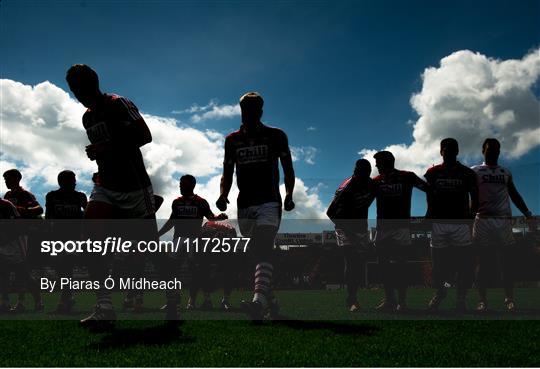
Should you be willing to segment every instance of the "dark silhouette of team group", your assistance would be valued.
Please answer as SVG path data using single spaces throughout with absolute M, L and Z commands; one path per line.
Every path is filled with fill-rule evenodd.
M 512 270 L 509 263 L 515 241 L 512 233 L 510 199 L 527 218 L 531 229 L 536 229 L 534 218 L 516 189 L 510 171 L 497 164 L 501 146 L 498 140 L 489 137 L 482 145 L 484 164 L 468 168 L 457 161 L 459 143 L 451 137 L 440 141 L 441 164 L 428 168 L 423 180 L 411 172 L 395 169 L 393 153 L 381 151 L 374 156 L 379 175 L 371 179 L 371 163 L 364 158 L 357 161 L 352 175 L 339 186 L 326 214 L 334 222 L 337 243 L 343 252 L 347 290 L 347 307 L 352 313 L 361 309 L 357 297 L 361 266 L 369 249 L 374 243 L 385 296 L 377 311 L 407 311 L 407 256 L 411 239 L 409 224 L 413 188 L 426 192 L 427 217 L 432 223 L 431 248 L 435 294 L 427 307 L 435 312 L 447 294 L 448 281 L 456 281 L 457 291 L 456 310 L 466 311 L 465 299 L 474 279 L 474 261 L 476 256 L 479 266 L 476 281 L 480 297 L 477 310 L 484 313 L 488 308 L 486 289 L 490 284 L 489 267 L 498 261 L 502 269 L 506 310 L 515 311 Z M 172 202 L 170 218 L 158 232 L 155 220 L 156 209 L 164 199 L 155 195 L 139 148 L 152 141 L 151 132 L 135 105 L 127 98 L 101 92 L 97 73 L 87 65 L 75 64 L 67 72 L 66 79 L 73 94 L 87 109 L 81 119 L 90 143 L 86 148 L 87 157 L 97 163 L 98 169 L 89 201 L 84 193 L 76 191 L 76 178 L 72 171 L 62 171 L 58 176 L 59 189 L 47 194 L 45 219 L 147 219 L 151 226 L 146 230 L 159 238 L 174 227 L 174 238 L 198 236 L 205 218 L 217 227 L 224 227 L 225 212 L 215 216 L 207 201 L 194 193 L 196 178 L 185 174 L 180 181 L 181 196 Z M 248 92 L 240 98 L 242 126 L 225 138 L 223 171 L 217 208 L 226 212 L 235 169 L 238 189 L 238 222 L 242 236 L 251 238 L 250 254 L 255 262 L 253 300 L 241 302 L 242 309 L 254 320 L 270 319 L 277 310 L 277 301 L 272 292 L 273 258 L 274 240 L 280 225 L 282 210 L 291 211 L 296 207 L 293 198 L 295 175 L 287 136 L 282 130 L 262 124 L 263 99 L 257 92 Z M 2 299 L 0 310 L 24 311 L 24 286 L 33 295 L 36 311 L 44 310 L 39 287 L 31 276 L 23 240 L 18 240 L 11 255 L 0 255 Z M 10 169 L 3 174 L 8 191 L 0 203 L 1 218 L 40 218 L 43 210 L 32 194 L 20 186 L 22 175 L 17 169 Z M 97 301 L 95 311 L 80 322 L 83 326 L 94 328 L 109 327 L 116 318 L 109 290 L 102 288 L 96 291 Z M 166 293 L 165 320 L 174 327 L 179 320 L 180 291 L 169 289 Z M 10 306 L 7 285 L 7 262 L 11 267 L 20 286 L 17 304 Z M 168 255 L 159 255 L 159 270 L 161 278 L 173 278 L 178 263 Z M 368 232 L 368 209 L 375 199 L 377 208 L 377 231 L 373 241 Z M 90 275 L 98 281 L 107 278 L 107 263 L 103 261 L 89 264 Z M 69 312 L 74 302 L 70 291 L 63 291 L 56 312 Z M 136 308 L 142 305 L 142 293 L 127 294 L 123 305 Z M 132 266 L 134 272 L 144 269 L 144 257 L 134 254 Z M 279 189 L 280 161 L 283 170 L 286 195 L 282 201 Z M 61 276 L 70 276 L 72 265 L 68 262 L 56 271 Z M 230 288 L 224 294 L 221 307 L 229 309 Z M 195 307 L 196 288 L 190 295 L 187 308 Z M 210 303 L 205 290 L 205 304 Z M 198 220 L 183 223 L 178 220 Z

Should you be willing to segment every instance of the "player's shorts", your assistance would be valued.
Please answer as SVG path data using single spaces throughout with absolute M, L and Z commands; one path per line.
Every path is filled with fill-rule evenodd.
M 411 244 L 411 240 L 410 229 L 407 227 L 385 227 L 381 228 L 377 228 L 375 238 L 375 244 L 391 243 L 397 246 L 408 246 Z
M 89 201 L 103 202 L 114 206 L 130 214 L 129 218 L 143 218 L 155 214 L 155 203 L 152 186 L 148 186 L 147 188 L 129 192 L 123 192 L 113 191 L 100 186 L 95 185 L 90 196 Z
M 469 225 L 465 224 L 447 223 L 441 223 L 433 222 L 430 246 L 434 248 L 442 248 L 454 246 L 458 247 L 465 246 L 470 246 L 472 243 L 471 231 Z
M 238 221 L 241 234 L 245 237 L 250 237 L 252 234 L 255 227 L 260 226 L 272 226 L 279 228 L 281 220 L 281 202 L 269 202 L 258 205 L 238 209 Z
M 371 241 L 368 232 L 360 233 L 352 233 L 352 234 L 341 229 L 336 229 L 335 232 L 336 238 L 336 242 L 338 247 L 352 246 L 356 248 L 360 251 L 369 251 L 371 247 Z
M 503 246 L 510 246 L 515 244 L 515 240 L 513 235 L 511 219 L 509 218 L 481 218 L 477 217 L 474 222 L 473 231 L 473 239 L 476 245 L 483 247 L 486 246 L 492 246 L 496 247 Z

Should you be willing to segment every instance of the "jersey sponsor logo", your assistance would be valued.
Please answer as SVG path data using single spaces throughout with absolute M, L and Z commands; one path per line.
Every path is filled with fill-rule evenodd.
M 460 179 L 454 179 L 444 178 L 442 179 L 437 179 L 435 182 L 436 188 L 441 189 L 455 189 L 460 187 L 463 185 L 463 181 Z
M 506 176 L 503 174 L 496 175 L 490 174 L 485 174 L 481 176 L 483 184 L 484 183 L 488 183 L 505 184 L 506 182 Z
M 401 183 L 396 183 L 398 184 L 384 184 L 379 186 L 379 190 L 382 195 L 391 196 L 398 196 L 402 194 L 403 187 Z
M 198 207 L 194 206 L 180 205 L 175 207 L 175 215 L 179 217 L 197 217 L 198 211 Z
M 56 216 L 67 217 L 74 217 L 80 215 L 80 207 L 76 205 L 64 204 L 56 204 L 54 208 L 54 211 Z
M 268 156 L 269 150 L 267 145 L 258 145 L 254 146 L 244 147 L 237 149 L 236 153 L 237 159 L 239 164 L 245 164 L 259 162 L 264 162 L 268 160 Z
M 106 125 L 105 122 L 99 122 L 87 128 L 87 134 L 89 139 L 91 143 L 95 144 L 96 143 L 106 142 L 106 141 L 110 140 L 110 135 Z

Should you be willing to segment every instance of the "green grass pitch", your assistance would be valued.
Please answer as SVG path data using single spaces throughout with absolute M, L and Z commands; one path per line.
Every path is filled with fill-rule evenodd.
M 451 313 L 453 303 L 452 292 L 441 308 L 445 313 L 427 316 L 421 312 L 433 291 L 428 289 L 412 289 L 409 298 L 412 312 L 406 315 L 378 314 L 371 309 L 382 296 L 381 290 L 361 290 L 360 300 L 364 308 L 361 313 L 351 315 L 344 307 L 344 291 L 277 291 L 282 314 L 286 319 L 256 326 L 244 320 L 240 312 L 224 313 L 218 311 L 202 312 L 183 312 L 184 322 L 179 333 L 171 334 L 161 328 L 161 312 L 156 309 L 163 301 L 162 294 L 152 293 L 145 295 L 145 302 L 148 312 L 141 314 L 119 313 L 119 320 L 114 331 L 110 333 L 92 334 L 78 327 L 75 319 L 89 312 L 94 300 L 91 294 L 78 294 L 75 315 L 62 317 L 49 314 L 0 315 L 0 366 L 339 366 L 538 366 L 540 362 L 540 294 L 538 290 L 521 288 L 515 292 L 520 311 L 512 316 L 504 312 L 502 306 L 502 291 L 496 290 L 491 291 L 490 300 L 493 313 L 485 317 L 468 314 L 457 316 Z M 249 296 L 249 292 L 235 292 L 231 300 L 236 307 L 240 299 Z M 52 310 L 58 297 L 48 295 L 45 302 L 48 310 Z M 476 301 L 475 293 L 470 293 L 469 306 L 473 307 Z M 122 296 L 114 294 L 115 303 L 119 308 Z M 214 305 L 219 306 L 219 294 L 215 293 Z

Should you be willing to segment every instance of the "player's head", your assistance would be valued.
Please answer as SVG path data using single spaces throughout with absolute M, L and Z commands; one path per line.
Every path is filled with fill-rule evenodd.
M 380 174 L 388 173 L 390 171 L 394 169 L 395 162 L 395 158 L 391 152 L 387 151 L 378 151 L 374 156 L 376 162 L 376 166 Z
M 263 108 L 264 102 L 262 97 L 259 93 L 255 92 L 248 92 L 241 97 L 239 101 L 242 116 L 242 120 L 243 124 L 250 125 L 254 124 L 259 123 L 263 113 Z
M 180 179 L 180 191 L 183 196 L 192 195 L 196 184 L 196 180 L 194 176 L 193 175 L 185 174 L 187 175 L 183 175 Z
M 69 68 L 66 74 L 66 80 L 71 90 L 79 102 L 80 102 L 86 107 L 90 107 L 94 106 L 101 95 L 99 87 L 99 81 L 97 73 L 90 67 L 84 64 L 75 64 Z
M 69 170 L 64 170 L 59 173 L 57 178 L 60 188 L 64 190 L 74 190 L 76 186 L 76 176 L 74 172 Z
M 98 172 L 94 172 L 92 176 L 92 183 L 93 181 L 94 185 L 98 185 L 98 186 L 100 185 L 100 181 L 99 174 Z
M 495 138 L 488 138 L 483 142 L 482 149 L 482 153 L 484 156 L 485 162 L 495 162 L 497 161 L 500 154 L 500 148 L 501 146 L 499 141 Z
M 20 171 L 16 169 L 9 169 L 3 173 L 3 175 L 5 182 L 7 188 L 11 190 L 19 187 L 19 184 L 22 178 L 22 175 Z
M 365 159 L 360 159 L 356 161 L 354 171 L 354 176 L 357 177 L 362 178 L 366 178 L 370 177 L 372 168 L 371 169 L 371 165 L 369 161 Z
M 446 138 L 440 141 L 440 153 L 443 158 L 443 161 L 447 162 L 448 161 L 455 161 L 459 152 L 459 146 L 457 140 L 453 138 Z

